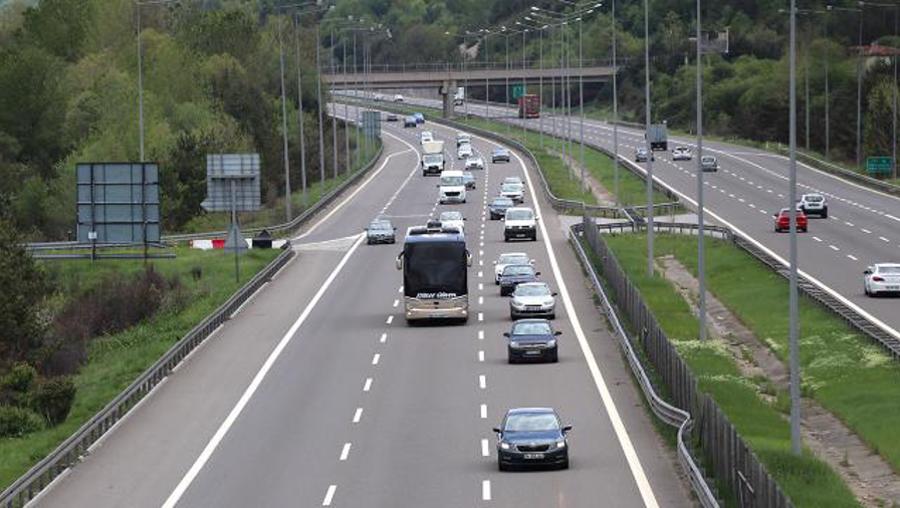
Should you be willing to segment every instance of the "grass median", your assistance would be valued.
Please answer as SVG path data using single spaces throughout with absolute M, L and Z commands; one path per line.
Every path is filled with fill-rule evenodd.
M 675 288 L 662 277 L 646 277 L 645 235 L 614 235 L 605 238 L 674 343 L 699 378 L 701 388 L 712 395 L 777 480 L 798 506 L 854 506 L 857 502 L 838 476 L 824 463 L 807 452 L 800 458 L 791 455 L 788 423 L 789 399 L 784 390 L 776 390 L 774 402 L 766 400 L 759 394 L 773 390 L 766 379 L 751 379 L 741 375 L 730 353 L 712 342 L 698 343 L 696 318 Z M 800 298 L 800 358 L 803 396 L 813 399 L 843 422 L 897 471 L 900 467 L 900 442 L 896 438 L 896 430 L 900 424 L 900 366 L 879 348 L 816 302 Z M 726 241 L 709 239 L 706 257 L 708 289 L 783 362 L 787 363 L 788 345 L 787 281 L 751 256 Z M 672 255 L 697 276 L 696 238 L 658 234 L 656 243 L 658 255 Z
M 87 346 L 87 361 L 74 376 L 77 391 L 69 416 L 58 425 L 17 438 L 0 438 L 0 490 L 4 489 L 54 449 L 116 396 L 207 315 L 223 303 L 240 287 L 279 254 L 281 250 L 251 250 L 241 257 L 241 282 L 235 282 L 233 257 L 223 251 L 200 251 L 183 247 L 174 249 L 177 258 L 151 260 L 154 270 L 168 279 L 178 278 L 185 305 L 176 306 L 122 332 L 91 339 Z M 92 288 L 103 279 L 111 277 L 125 278 L 143 271 L 145 267 L 143 260 L 103 260 L 92 263 L 88 260 L 44 261 L 44 266 L 56 282 L 60 294 L 70 294 Z

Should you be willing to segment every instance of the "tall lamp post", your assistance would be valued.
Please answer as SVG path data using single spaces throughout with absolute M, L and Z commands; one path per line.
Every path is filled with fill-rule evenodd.
M 651 142 L 649 135 L 652 118 L 651 113 L 650 88 L 650 65 L 649 52 L 650 48 L 649 29 L 649 13 L 648 0 L 644 0 L 645 69 L 645 135 L 648 154 L 646 165 L 647 169 L 646 189 L 647 195 L 647 263 L 648 275 L 652 277 L 654 273 L 654 233 L 653 184 L 653 158 Z

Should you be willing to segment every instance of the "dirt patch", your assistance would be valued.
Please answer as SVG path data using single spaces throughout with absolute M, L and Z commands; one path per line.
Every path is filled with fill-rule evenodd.
M 900 478 L 883 458 L 870 448 L 835 416 L 820 406 L 814 399 L 802 398 L 801 425 L 804 442 L 816 456 L 827 463 L 838 473 L 864 506 L 877 507 L 900 504 Z M 761 397 L 772 402 L 776 391 L 787 391 L 789 387 L 789 373 L 785 364 L 712 294 L 707 293 L 706 299 L 709 340 L 720 341 L 732 355 L 743 375 L 757 383 Z M 657 268 L 676 288 L 690 306 L 695 315 L 698 311 L 699 282 L 673 255 L 657 257 Z
M 597 200 L 599 205 L 604 206 L 616 206 L 615 196 L 608 191 L 591 173 L 587 168 L 584 173 L 587 187 Z M 564 163 L 572 175 L 576 178 L 580 178 L 581 174 L 581 166 L 579 162 L 571 157 L 565 156 L 561 153 L 553 150 L 548 150 L 548 152 L 562 159 Z

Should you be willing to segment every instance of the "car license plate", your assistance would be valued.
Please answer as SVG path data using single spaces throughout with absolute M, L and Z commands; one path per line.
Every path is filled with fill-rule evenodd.
M 885 287 L 888 290 L 900 290 L 900 285 L 889 285 Z
M 533 356 L 540 355 L 542 351 L 538 350 L 528 350 L 523 354 Z
M 545 455 L 542 453 L 528 453 L 524 454 L 524 459 L 529 460 L 544 459 Z

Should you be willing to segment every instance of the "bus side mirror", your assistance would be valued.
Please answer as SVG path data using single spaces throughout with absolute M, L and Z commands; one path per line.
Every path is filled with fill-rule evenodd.
M 472 265 L 473 259 L 471 253 L 468 251 L 466 251 L 466 262 L 468 267 L 471 267 Z
M 395 265 L 398 270 L 402 270 L 403 266 L 402 252 L 396 259 Z

